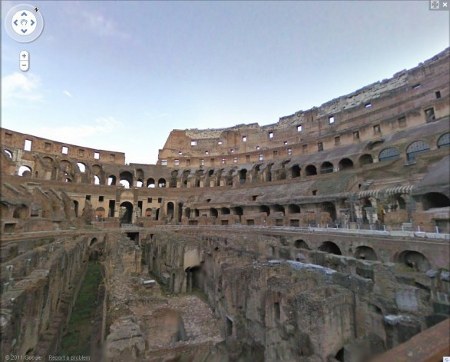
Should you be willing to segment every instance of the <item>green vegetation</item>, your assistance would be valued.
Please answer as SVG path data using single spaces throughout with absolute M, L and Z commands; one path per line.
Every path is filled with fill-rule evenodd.
M 88 267 L 85 278 L 80 289 L 69 323 L 66 334 L 62 339 L 60 350 L 60 355 L 90 355 L 90 341 L 94 326 L 92 322 L 95 318 L 97 308 L 98 288 L 102 278 L 101 267 L 99 263 L 95 261 L 90 261 Z

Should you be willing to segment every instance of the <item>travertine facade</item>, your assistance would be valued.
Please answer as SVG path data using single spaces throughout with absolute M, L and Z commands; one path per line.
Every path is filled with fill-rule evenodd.
M 159 154 L 158 165 L 126 164 L 124 153 L 91 149 L 1 129 L 2 145 L 1 233 L 2 353 L 46 355 L 57 352 L 89 260 L 101 260 L 104 276 L 104 295 L 98 335 L 92 338 L 92 355 L 113 361 L 122 361 L 125 355 L 134 360 L 281 361 L 366 361 L 369 357 L 398 345 L 450 315 L 449 239 L 450 227 L 449 155 L 450 137 L 450 49 L 416 67 L 314 108 L 281 118 L 275 125 L 262 126 L 251 124 L 216 130 L 173 130 Z

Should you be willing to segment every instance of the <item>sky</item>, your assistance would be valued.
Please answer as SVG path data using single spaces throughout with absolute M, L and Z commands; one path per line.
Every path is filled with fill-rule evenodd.
M 126 163 L 156 163 L 158 154 L 172 129 L 229 127 L 244 123 L 273 124 L 281 117 L 314 107 L 378 81 L 388 78 L 399 71 L 417 66 L 449 46 L 449 11 L 429 11 L 429 1 L 260 1 L 197 1 L 158 2 L 154 1 L 2 1 L 1 68 L 2 84 L 1 113 L 2 127 L 20 132 L 87 147 L 126 152 Z M 42 35 L 32 43 L 19 43 L 10 38 L 4 30 L 6 13 L 11 7 L 21 3 L 29 3 L 39 7 L 45 23 Z M 30 52 L 30 71 L 19 71 L 19 53 L 22 49 Z

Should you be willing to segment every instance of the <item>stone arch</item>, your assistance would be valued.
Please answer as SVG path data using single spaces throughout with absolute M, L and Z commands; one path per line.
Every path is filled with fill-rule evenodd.
M 283 206 L 279 204 L 274 204 L 272 207 L 275 213 L 276 212 L 281 212 L 284 216 L 285 214 L 285 210 L 284 206 Z
M 224 215 L 229 215 L 230 213 L 230 208 L 224 207 L 222 207 L 221 210 L 221 214 Z
M 311 164 L 306 166 L 305 171 L 306 176 L 318 175 L 317 174 L 317 170 L 315 166 Z
M 95 175 L 100 176 L 100 175 L 102 171 L 102 167 L 100 165 L 96 164 L 91 167 L 92 174 L 93 173 Z
M 99 176 L 95 175 L 93 176 L 94 184 L 96 185 L 100 185 L 100 180 Z
M 98 239 L 94 237 L 94 238 L 91 239 L 89 243 L 89 246 L 91 246 L 98 242 Z
M 14 210 L 13 214 L 13 218 L 20 219 L 25 219 L 27 218 L 29 214 L 29 210 L 27 206 L 23 205 L 18 205 Z
M 335 221 L 337 216 L 335 204 L 331 202 L 323 202 L 322 205 L 322 210 L 329 213 L 330 217 L 333 221 Z
M 445 147 L 449 147 L 450 145 L 450 132 L 448 132 L 443 134 L 438 138 L 437 143 L 437 147 L 440 148 Z
M 320 168 L 320 172 L 321 174 L 332 173 L 334 168 L 333 164 L 330 162 L 328 161 L 324 161 L 326 162 L 323 162 Z
M 243 214 L 243 208 L 239 206 L 235 206 L 237 207 L 232 207 L 231 210 L 234 215 L 242 216 Z
M 120 223 L 127 224 L 132 224 L 133 207 L 132 203 L 127 201 L 120 203 Z
M 117 182 L 117 179 L 115 175 L 110 175 L 108 178 L 108 185 L 113 186 L 115 186 Z
M 164 178 L 160 178 L 158 181 L 158 187 L 161 188 L 165 188 L 166 186 L 166 180 Z
M 68 173 L 72 173 L 73 169 L 72 163 L 69 161 L 64 159 L 59 162 L 59 166 L 60 170 Z
M 344 158 L 340 160 L 338 166 L 340 171 L 344 170 L 351 169 L 354 167 L 353 161 L 349 158 Z
M 297 178 L 301 176 L 301 169 L 299 165 L 297 163 L 290 168 L 291 178 Z
M 133 185 L 133 176 L 131 172 L 127 171 L 122 171 L 119 176 L 120 178 L 120 179 L 119 183 L 126 188 L 131 188 Z
M 328 253 L 338 255 L 342 255 L 342 254 L 341 250 L 337 244 L 331 241 L 325 241 L 319 246 L 318 250 Z
M 303 240 L 301 239 L 299 239 L 294 241 L 294 247 L 298 249 L 303 249 L 310 250 L 310 248 L 308 244 Z
M 368 246 L 358 246 L 355 251 L 354 256 L 354 257 L 358 259 L 375 261 L 378 260 L 377 254 L 373 248 Z
M 148 178 L 146 183 L 146 187 L 149 188 L 155 188 L 155 180 L 152 178 Z
M 430 146 L 425 142 L 422 140 L 412 142 L 407 148 L 406 151 L 407 161 L 414 161 L 416 157 L 418 154 L 426 152 L 430 150 Z
M 96 219 L 101 220 L 105 218 L 106 214 L 106 212 L 104 208 L 102 207 L 97 207 L 95 211 L 95 215 Z
M 10 152 L 10 150 L 5 148 L 3 151 L 3 152 L 6 156 L 7 158 L 11 159 L 13 158 L 13 154 L 11 150 Z
M 79 215 L 79 202 L 77 200 L 73 200 L 74 209 L 75 217 L 78 217 Z
M 218 215 L 218 210 L 215 208 L 210 208 L 210 213 L 211 217 L 216 217 L 217 219 Z
M 400 157 L 400 153 L 398 149 L 395 147 L 388 147 L 390 148 L 386 148 L 381 151 L 380 152 L 378 157 L 380 162 L 383 161 L 394 160 L 399 158 Z
M 294 214 L 302 212 L 300 210 L 300 206 L 295 204 L 289 204 L 287 210 L 288 208 L 288 213 L 290 214 Z
M 244 168 L 239 171 L 239 182 L 242 184 L 246 182 L 247 176 L 247 169 Z
M 172 202 L 168 202 L 167 205 L 167 212 L 166 214 L 168 219 L 171 220 L 174 218 L 174 208 L 175 210 L 174 203 Z
M 416 251 L 409 250 L 405 250 L 400 252 L 397 257 L 395 261 L 403 264 L 412 269 L 416 271 L 425 272 L 430 269 L 430 264 L 427 258 L 421 253 Z
M 77 166 L 79 170 L 81 173 L 85 173 L 86 172 L 86 168 L 87 168 L 86 164 L 85 164 L 81 162 L 77 162 Z
M 366 165 L 371 164 L 373 163 L 373 159 L 372 155 L 368 154 L 364 154 L 359 157 L 359 163 L 360 167 L 362 167 Z
M 20 166 L 18 171 L 18 175 L 24 177 L 31 177 L 32 175 L 32 168 L 28 166 L 24 165 Z
M 188 207 L 187 206 L 184 210 L 184 214 L 186 218 L 190 218 L 191 213 L 191 209 Z
M 441 193 L 435 192 L 429 192 L 431 193 L 427 193 L 422 196 L 422 201 L 423 209 L 426 210 L 434 208 L 449 207 L 450 205 L 450 199 L 445 195 Z
M 270 214 L 270 208 L 266 205 L 260 205 L 259 207 L 259 211 L 261 212 L 265 212 L 267 215 L 268 217 Z
M 173 170 L 171 173 L 171 175 L 169 183 L 169 188 L 176 188 L 177 186 L 177 184 L 178 170 Z

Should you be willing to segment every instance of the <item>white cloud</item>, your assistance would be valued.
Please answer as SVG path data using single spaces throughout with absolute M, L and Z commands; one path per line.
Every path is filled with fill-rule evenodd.
M 7 106 L 15 103 L 15 101 L 41 101 L 43 97 L 39 90 L 40 84 L 40 78 L 32 74 L 28 74 L 16 72 L 13 73 L 2 77 L 2 105 Z
M 73 96 L 68 90 L 64 90 L 63 93 L 65 95 L 71 98 L 73 98 Z
M 89 124 L 81 124 L 73 126 L 40 127 L 29 133 L 38 134 L 43 137 L 73 144 L 79 144 L 84 139 L 91 137 L 110 133 L 116 130 L 122 126 L 122 123 L 113 117 L 102 117 L 94 120 L 94 122 Z
M 113 36 L 117 37 L 117 36 L 128 39 L 130 35 L 121 31 L 117 26 L 116 22 L 111 19 L 106 17 L 102 14 L 97 13 L 93 12 L 88 12 L 84 11 L 80 13 L 85 22 L 84 23 L 88 25 L 90 29 L 100 36 L 107 36 L 105 37 Z

